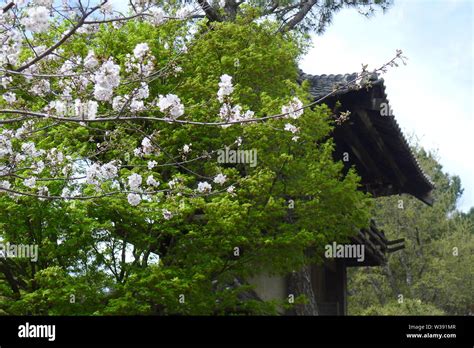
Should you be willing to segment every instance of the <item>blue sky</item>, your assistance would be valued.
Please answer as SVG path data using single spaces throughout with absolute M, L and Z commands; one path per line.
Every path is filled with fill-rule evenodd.
M 419 140 L 420 144 L 428 150 L 436 151 L 445 171 L 452 175 L 460 176 L 464 192 L 457 206 L 465 212 L 474 205 L 474 154 L 473 73 L 473 26 L 474 0 L 395 0 L 393 6 L 384 14 L 380 11 L 369 20 L 352 9 L 345 9 L 336 14 L 332 23 L 322 36 L 313 36 L 314 46 L 301 62 L 301 68 L 308 74 L 334 74 L 360 71 L 362 63 L 369 64 L 369 69 L 378 67 L 393 57 L 397 49 L 401 49 L 408 58 L 408 65 L 390 69 L 388 73 L 383 76 L 387 87 L 386 91 L 395 116 L 400 126 L 406 135 L 415 134 Z

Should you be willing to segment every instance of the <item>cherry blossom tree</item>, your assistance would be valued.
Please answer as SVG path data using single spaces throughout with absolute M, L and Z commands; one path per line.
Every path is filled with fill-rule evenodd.
M 354 171 L 343 177 L 340 165 L 332 160 L 332 142 L 326 139 L 338 116 L 309 97 L 305 85 L 297 85 L 297 59 L 306 43 L 297 33 L 279 32 L 280 23 L 270 20 L 262 21 L 250 8 L 233 22 L 209 22 L 202 3 L 177 8 L 147 1 L 133 1 L 125 14 L 108 1 L 82 2 L 38 0 L 7 2 L 0 16 L 0 82 L 0 194 L 3 204 L 17 206 L 33 204 L 52 213 L 37 226 L 27 226 L 30 231 L 42 230 L 60 210 L 85 224 L 74 232 L 81 236 L 83 254 L 69 246 L 72 262 L 79 271 L 103 267 L 108 281 L 96 283 L 109 306 L 94 309 L 102 313 L 215 313 L 265 309 L 248 309 L 239 296 L 247 288 L 239 283 L 234 292 L 228 285 L 271 266 L 275 272 L 286 272 L 307 262 L 304 250 L 336 235 L 343 239 L 354 227 L 367 224 L 367 198 L 357 190 L 358 178 Z M 8 276 L 12 266 L 3 261 L 5 280 L 17 301 L 23 292 L 37 292 L 36 281 L 57 277 L 77 290 L 73 284 L 82 284 L 54 257 L 38 266 L 22 263 L 20 269 L 32 268 L 33 278 L 22 282 Z M 218 162 L 218 152 L 227 150 L 257 152 L 259 165 L 254 168 L 244 161 Z M 29 219 L 22 215 L 14 225 L 2 220 L 4 239 L 20 239 L 15 230 Z M 125 306 L 121 300 L 158 283 L 163 292 L 142 294 Z M 360 89 L 370 72 L 364 69 L 348 86 Z M 382 72 L 404 59 L 401 52 L 375 72 Z M 183 293 L 195 298 L 188 303 L 174 301 Z M 297 202 L 295 209 L 288 210 L 287 199 Z M 44 240 L 32 236 L 33 241 L 43 248 Z M 149 267 L 154 256 L 162 267 Z M 56 298 L 67 296 L 61 291 Z M 84 232 L 92 237 L 83 239 Z

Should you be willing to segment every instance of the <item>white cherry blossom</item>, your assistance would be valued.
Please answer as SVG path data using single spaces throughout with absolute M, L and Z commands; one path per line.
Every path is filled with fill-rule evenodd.
M 183 147 L 183 153 L 186 154 L 187 154 L 192 151 L 191 149 L 191 145 L 193 144 L 189 143 L 191 144 L 185 144 Z
M 205 193 L 207 193 L 211 191 L 212 190 L 212 186 L 207 182 L 199 182 L 198 185 L 198 189 L 197 187 L 198 192 Z
M 36 185 L 36 177 L 32 177 L 30 178 L 24 179 L 23 184 L 26 186 L 30 188 L 34 188 Z
M 161 184 L 157 181 L 156 181 L 152 175 L 150 175 L 148 176 L 146 181 L 147 185 L 155 187 L 159 186 Z
M 50 24 L 49 20 L 50 14 L 49 10 L 44 6 L 33 7 L 29 8 L 27 12 L 27 16 L 22 19 L 21 22 L 25 27 L 27 31 L 32 31 L 30 32 L 37 33 L 44 32 L 48 29 Z
M 116 64 L 114 62 L 112 58 L 109 58 L 100 68 L 98 72 L 94 76 L 95 85 L 94 88 L 94 96 L 97 100 L 102 101 L 107 101 L 111 100 L 113 93 L 113 89 L 117 87 L 120 83 L 120 67 Z
M 88 54 L 87 55 L 84 59 L 84 66 L 88 69 L 93 69 L 98 66 L 99 63 L 97 59 L 93 50 L 89 50 Z
M 221 103 L 224 102 L 225 98 L 226 97 L 230 95 L 234 90 L 234 88 L 232 84 L 232 76 L 225 74 L 220 77 L 219 88 L 217 95 L 218 99 Z
M 141 201 L 141 196 L 139 194 L 135 193 L 130 193 L 127 195 L 127 199 L 130 205 L 135 206 L 137 206 Z
M 128 178 L 128 184 L 131 190 L 138 190 L 140 186 L 142 183 L 142 176 L 136 173 L 132 173 Z
M 166 96 L 160 95 L 157 107 L 158 106 L 161 112 L 165 113 L 170 116 L 171 116 L 172 119 L 176 119 L 184 114 L 184 107 L 181 102 L 180 98 L 176 95 L 172 94 L 167 94 Z
M 287 131 L 288 131 L 294 134 L 298 132 L 300 130 L 297 127 L 289 123 L 285 124 L 284 130 Z
M 12 92 L 8 92 L 2 95 L 3 99 L 8 103 L 11 104 L 15 102 L 16 102 L 16 94 Z
M 227 179 L 226 175 L 225 175 L 221 173 L 219 173 L 219 174 L 215 176 L 213 180 L 215 184 L 216 183 L 221 185 L 225 183 Z
M 304 110 L 300 108 L 304 107 L 303 106 L 303 104 L 297 97 L 293 97 L 292 101 L 287 105 L 282 106 L 282 113 L 288 113 L 288 116 L 294 119 L 297 119 L 303 114 Z
M 163 209 L 162 212 L 163 218 L 166 220 L 170 220 L 173 216 L 173 215 L 169 210 L 165 209 Z
M 154 149 L 154 147 L 150 139 L 151 138 L 146 137 L 142 140 L 141 144 L 142 146 L 142 150 L 143 154 L 148 155 L 152 153 Z

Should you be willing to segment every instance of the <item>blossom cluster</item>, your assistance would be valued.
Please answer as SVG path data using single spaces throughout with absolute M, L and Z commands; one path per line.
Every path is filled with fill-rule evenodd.
M 240 105 L 236 105 L 232 107 L 230 104 L 224 103 L 221 107 L 219 114 L 222 119 L 228 122 L 235 122 L 247 120 L 252 119 L 254 116 L 254 112 L 250 110 L 248 110 L 244 113 L 242 113 L 242 108 Z M 224 128 L 230 126 L 230 124 L 226 125 L 223 125 Z
M 22 19 L 21 23 L 25 26 L 26 30 L 31 32 L 38 33 L 44 32 L 48 30 L 50 22 L 50 11 L 44 6 L 37 6 L 29 9 L 27 16 Z
M 166 96 L 160 95 L 159 100 L 157 104 L 161 112 L 165 113 L 168 117 L 172 119 L 176 119 L 184 114 L 184 107 L 180 99 L 177 95 L 173 94 L 167 94 Z
M 136 192 L 131 192 L 127 195 L 127 199 L 130 205 L 137 206 L 142 200 L 142 196 L 139 192 L 141 188 L 143 182 L 143 178 L 139 173 L 134 173 L 129 175 L 127 179 L 128 181 L 128 185 L 129 189 Z M 155 179 L 153 175 L 149 175 L 146 180 L 146 184 L 152 188 L 157 188 L 161 183 Z
M 236 122 L 248 120 L 254 118 L 254 111 L 248 110 L 242 113 L 242 107 L 239 105 L 232 106 L 230 102 L 230 95 L 234 92 L 234 87 L 232 83 L 232 76 L 224 74 L 220 77 L 219 88 L 217 93 L 217 97 L 218 101 L 222 104 L 219 113 L 221 119 L 226 122 Z M 228 124 L 221 126 L 224 128 L 228 127 L 232 124 Z
M 210 193 L 212 190 L 212 186 L 209 182 L 205 181 L 198 183 L 197 191 L 201 193 Z M 222 185 L 227 181 L 227 178 L 225 174 L 219 173 L 214 177 L 213 182 L 217 184 Z
M 1 36 L 2 47 L 0 51 L 0 65 L 3 66 L 8 64 L 15 65 L 18 63 L 20 53 L 22 46 L 22 36 L 20 31 L 14 28 L 10 28 L 10 29 L 3 32 Z M 5 89 L 11 80 L 2 76 L 2 84 Z
M 304 112 L 303 108 L 303 104 L 297 97 L 293 97 L 292 101 L 287 105 L 284 105 L 281 110 L 283 114 L 288 114 L 288 116 L 294 119 L 298 119 Z
M 287 114 L 287 116 L 293 119 L 297 119 L 302 116 L 304 112 L 303 105 L 302 101 L 297 97 L 293 97 L 289 104 L 282 107 L 282 114 Z M 293 135 L 292 140 L 296 142 L 299 138 L 299 136 L 295 135 L 299 132 L 299 128 L 289 123 L 284 125 L 284 130 L 292 133 Z
M 136 45 L 133 51 L 133 54 L 126 54 L 125 69 L 127 73 L 131 73 L 137 76 L 147 77 L 153 72 L 154 68 L 154 58 L 151 53 L 148 43 L 140 43 Z
M 225 74 L 220 77 L 220 81 L 218 85 L 219 87 L 219 91 L 218 89 L 217 95 L 219 102 L 223 103 L 225 101 L 226 97 L 230 96 L 234 90 L 234 88 L 232 84 L 232 77 L 226 74 Z
M 149 97 L 149 85 L 145 82 L 141 82 L 140 86 L 136 88 L 129 94 L 119 96 L 115 96 L 112 101 L 112 109 L 119 112 L 124 111 L 122 110 L 127 109 L 134 113 L 145 110 L 146 108 L 144 100 Z
M 103 101 L 110 101 L 113 95 L 114 88 L 116 88 L 120 83 L 120 66 L 114 63 L 113 59 L 110 59 L 103 63 L 103 64 L 94 76 L 94 80 L 95 84 L 94 89 L 94 96 L 96 100 Z
M 118 172 L 117 161 L 112 161 L 102 165 L 95 163 L 89 166 L 86 170 L 86 183 L 91 184 L 98 185 L 100 182 L 116 178 L 118 176 Z
M 8 194 L 35 194 L 40 198 L 71 199 L 93 190 L 98 195 L 125 191 L 129 205 L 136 206 L 156 193 L 160 185 L 164 186 L 167 196 L 179 195 L 184 191 L 205 194 L 213 193 L 214 187 L 221 189 L 228 180 L 227 176 L 221 173 L 197 183 L 197 187 L 186 187 L 185 180 L 177 176 L 162 185 L 159 173 L 153 172 L 158 165 L 159 148 L 156 142 L 155 133 L 142 139 L 138 148 L 132 151 L 138 158 L 130 159 L 129 153 L 121 160 L 110 158 L 106 161 L 97 161 L 97 154 L 103 154 L 113 147 L 117 134 L 116 129 L 96 127 L 96 122 L 124 114 L 135 116 L 142 111 L 158 108 L 168 120 L 175 120 L 185 114 L 185 108 L 178 95 L 170 93 L 161 95 L 156 99 L 151 100 L 149 83 L 158 75 L 155 69 L 156 62 L 152 50 L 154 42 L 140 42 L 127 55 L 107 56 L 98 48 L 86 50 L 81 54 L 70 53 L 68 45 L 47 46 L 42 34 L 62 21 L 59 16 L 70 19 L 51 34 L 51 40 L 67 39 L 68 30 L 78 30 L 73 34 L 88 39 L 100 28 L 100 19 L 116 28 L 122 26 L 125 19 L 106 1 L 99 10 L 101 15 L 86 19 L 91 23 L 74 28 L 87 12 L 87 4 L 81 9 L 67 1 L 39 0 L 28 1 L 16 0 L 14 10 L 0 13 L 0 67 L 1 103 L 34 119 L 15 130 L 1 130 L 0 138 L 0 188 L 10 190 Z M 89 145 L 82 147 L 90 152 L 74 158 L 63 155 L 78 145 L 61 143 L 61 150 L 54 148 L 47 149 L 49 141 L 36 143 L 28 139 L 34 139 L 41 127 L 49 131 L 50 125 L 54 126 L 61 122 L 68 122 L 68 129 L 77 130 L 78 138 Z M 221 75 L 217 97 L 221 105 L 221 118 L 227 121 L 240 121 L 254 118 L 254 113 L 230 102 L 234 88 L 231 75 Z M 138 1 L 134 10 L 137 16 L 156 25 L 161 24 L 171 18 L 185 19 L 192 15 L 193 10 L 185 7 L 168 16 L 155 2 Z M 184 158 L 195 152 L 190 142 L 177 149 Z M 168 43 L 173 49 L 180 48 L 186 53 L 185 39 L 178 39 L 174 44 Z M 175 210 L 162 209 L 163 219 L 168 220 L 177 214 Z M 175 61 L 168 65 L 176 73 L 182 71 Z M 58 189 L 56 184 L 47 186 L 52 181 L 62 180 L 64 185 Z M 129 167 L 134 167 L 131 174 L 123 174 Z M 38 104 L 29 103 L 32 96 L 37 100 Z M 231 185 L 226 191 L 233 193 L 235 188 Z M 145 165 L 135 164 L 144 161 Z
M 284 130 L 287 131 L 291 132 L 293 134 L 297 134 L 299 132 L 299 128 L 289 123 L 285 124 Z M 299 136 L 295 135 L 292 138 L 292 140 L 296 142 L 299 138 Z
M 37 189 L 37 195 L 43 197 L 49 195 L 49 189 L 45 186 L 38 186 L 38 176 L 48 169 L 49 174 L 56 175 L 62 172 L 63 175 L 68 175 L 71 167 L 72 156 L 66 156 L 56 148 L 52 148 L 48 150 L 41 149 L 37 149 L 36 144 L 31 141 L 24 142 L 16 146 L 17 140 L 22 139 L 27 127 L 21 127 L 15 131 L 9 130 L 3 130 L 0 136 L 0 160 L 7 164 L 0 164 L 0 176 L 4 177 L 8 177 L 14 172 L 16 167 L 21 168 L 24 175 L 22 183 L 27 189 Z M 12 184 L 7 180 L 2 180 L 0 188 L 12 189 Z

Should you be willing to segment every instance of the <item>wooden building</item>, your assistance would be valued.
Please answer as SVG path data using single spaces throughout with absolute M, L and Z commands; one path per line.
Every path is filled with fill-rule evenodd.
M 346 171 L 354 165 L 362 179 L 363 189 L 375 197 L 407 193 L 429 205 L 433 203 L 431 192 L 434 186 L 419 165 L 396 121 L 389 104 L 385 90 L 384 81 L 373 73 L 367 80 L 367 87 L 357 89 L 350 86 L 339 90 L 323 101 L 335 112 L 350 111 L 348 120 L 335 127 L 333 134 L 336 146 L 333 158 L 344 161 Z M 359 231 L 351 240 L 351 245 L 364 245 L 365 257 L 363 262 L 358 262 L 352 258 L 342 258 L 329 259 L 322 265 L 312 265 L 287 276 L 274 276 L 262 275 L 249 280 L 255 287 L 256 296 L 263 300 L 278 299 L 286 299 L 291 293 L 295 296 L 305 294 L 309 300 L 308 304 L 300 306 L 291 312 L 281 312 L 290 315 L 345 315 L 347 311 L 347 267 L 379 266 L 386 262 L 387 254 L 404 248 L 403 239 L 388 241 L 383 233 L 372 221 L 368 229 Z M 311 95 L 317 100 L 354 79 L 357 74 L 335 75 L 321 75 L 317 76 L 301 73 L 300 80 L 309 80 Z

